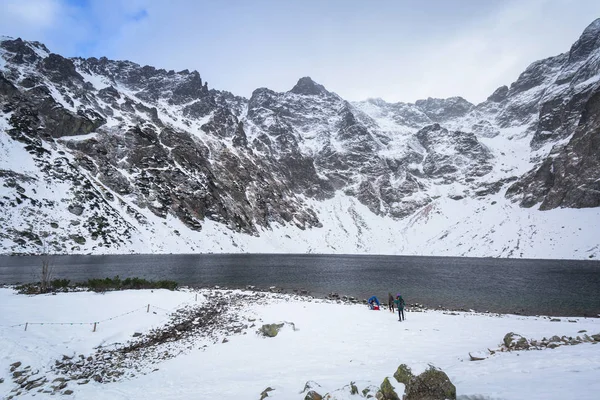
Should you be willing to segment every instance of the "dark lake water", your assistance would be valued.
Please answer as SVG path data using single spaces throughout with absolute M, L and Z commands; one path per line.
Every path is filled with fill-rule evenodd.
M 597 316 L 600 312 L 600 261 L 532 260 L 477 258 L 394 256 L 318 255 L 262 255 L 256 254 L 206 255 L 151 255 L 53 256 L 51 260 L 56 278 L 67 278 L 74 282 L 84 281 L 88 278 L 103 278 L 118 275 L 122 278 L 138 276 L 148 279 L 168 279 L 178 281 L 181 285 L 241 287 L 252 285 L 262 288 L 274 286 L 289 290 L 303 288 L 315 295 L 324 295 L 332 291 L 364 299 L 375 294 L 382 300 L 387 299 L 387 292 L 401 292 L 408 303 L 418 302 L 435 307 L 461 308 L 497 312 L 516 312 L 527 314 Z M 10 284 L 38 281 L 41 258 L 30 256 L 14 257 L 0 256 L 0 283 Z

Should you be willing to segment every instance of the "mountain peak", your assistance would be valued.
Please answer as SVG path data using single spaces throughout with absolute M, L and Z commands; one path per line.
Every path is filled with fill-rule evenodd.
M 330 94 L 322 85 L 316 83 L 309 77 L 303 77 L 298 80 L 297 84 L 289 92 L 302 95 L 317 95 Z
M 600 17 L 591 23 L 583 32 L 579 39 L 574 43 L 570 50 L 569 59 L 571 62 L 585 59 L 594 51 L 600 48 Z

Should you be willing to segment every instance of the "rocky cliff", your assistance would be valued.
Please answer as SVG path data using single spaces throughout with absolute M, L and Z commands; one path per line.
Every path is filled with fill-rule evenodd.
M 600 224 L 600 19 L 592 23 L 567 53 L 532 63 L 512 85 L 499 87 L 485 102 L 475 105 L 460 97 L 419 100 L 414 103 L 390 103 L 377 99 L 351 103 L 305 76 L 285 94 L 259 87 L 248 99 L 210 88 L 197 71 L 172 71 L 103 58 L 71 59 L 52 53 L 42 43 L 6 38 L 0 40 L 0 222 L 0 253 L 24 253 L 44 251 L 67 253 L 178 252 L 211 251 L 384 253 L 571 258 L 598 257 L 600 252 L 593 226 Z

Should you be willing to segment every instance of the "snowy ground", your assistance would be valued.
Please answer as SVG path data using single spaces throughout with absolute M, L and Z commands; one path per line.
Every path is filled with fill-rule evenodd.
M 405 363 L 418 373 L 431 364 L 444 370 L 456 386 L 458 396 L 483 396 L 477 399 L 596 399 L 600 388 L 600 345 L 587 343 L 552 349 L 489 354 L 486 349 L 497 349 L 506 333 L 511 331 L 536 339 L 557 335 L 578 336 L 580 330 L 587 330 L 589 335 L 600 333 L 600 319 L 568 318 L 555 323 L 544 317 L 497 316 L 467 313 L 450 314 L 437 311 L 408 312 L 406 321 L 401 323 L 389 311 L 369 311 L 362 305 L 347 305 L 286 295 L 267 294 L 262 305 L 249 300 L 246 307 L 233 311 L 247 318 L 256 318 L 257 327 L 263 323 L 294 322 L 297 331 L 287 324 L 275 338 L 264 338 L 255 334 L 257 328 L 252 326 L 241 333 L 228 336 L 228 342 L 222 344 L 222 338 L 212 341 L 199 341 L 193 349 L 156 365 L 157 371 L 112 383 L 69 384 L 66 389 L 73 390 L 72 398 L 133 399 L 149 398 L 173 399 L 258 399 L 262 391 L 269 386 L 275 389 L 269 396 L 279 399 L 301 399 L 304 395 L 299 394 L 310 379 L 321 385 L 320 394 L 333 393 L 338 400 L 358 398 L 341 389 L 354 380 L 360 390 L 369 385 L 379 385 L 386 376 L 391 376 L 399 364 Z M 99 294 L 86 292 L 37 296 L 16 295 L 12 289 L 0 289 L 0 380 L 0 396 L 7 398 L 15 387 L 8 366 L 17 361 L 48 374 L 50 381 L 56 376 L 48 369 L 63 355 L 92 354 L 95 347 L 130 340 L 134 332 L 145 332 L 168 321 L 168 312 L 183 304 L 201 304 L 212 290 L 200 290 L 197 301 L 195 291 L 130 291 Z M 137 311 L 99 324 L 95 333 L 90 322 L 110 318 L 133 310 Z M 470 362 L 468 352 L 488 355 L 484 361 Z M 33 390 L 16 398 L 51 397 Z M 87 323 L 83 325 L 49 325 L 48 322 Z M 16 326 L 26 322 L 44 322 L 44 325 Z M 401 393 L 401 384 L 395 384 Z

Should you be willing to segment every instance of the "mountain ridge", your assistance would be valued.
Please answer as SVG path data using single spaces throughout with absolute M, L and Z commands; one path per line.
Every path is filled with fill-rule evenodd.
M 0 124 L 0 167 L 2 223 L 10 228 L 0 234 L 0 253 L 38 253 L 42 245 L 61 253 L 139 252 L 148 247 L 150 252 L 243 251 L 265 248 L 275 251 L 423 254 L 522 256 L 550 253 L 559 258 L 598 257 L 598 244 L 585 237 L 584 221 L 598 220 L 598 166 L 596 102 L 600 77 L 599 20 L 594 21 L 569 52 L 532 63 L 511 86 L 502 86 L 477 106 L 459 97 L 418 100 L 414 103 L 390 103 L 380 100 L 349 102 L 305 76 L 286 93 L 259 87 L 249 99 L 210 88 L 197 71 L 172 71 L 104 58 L 62 58 L 40 43 L 5 39 L 0 42 L 0 96 L 3 106 Z M 554 243 L 537 244 L 535 240 L 554 223 L 563 224 L 566 213 L 574 228 L 566 237 L 570 244 L 563 251 Z M 457 204 L 463 204 L 465 227 L 453 219 Z M 497 237 L 498 224 L 510 224 L 510 238 Z M 481 250 L 465 243 L 485 236 Z M 492 219 L 483 224 L 474 217 L 480 212 Z M 577 217 L 559 210 L 577 209 Z M 537 220 L 534 224 L 520 226 L 527 219 Z M 14 159 L 28 160 L 25 168 Z

